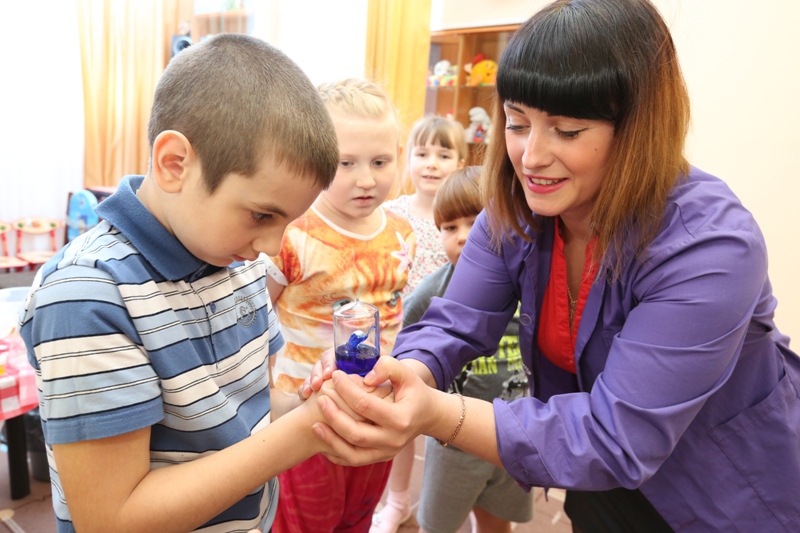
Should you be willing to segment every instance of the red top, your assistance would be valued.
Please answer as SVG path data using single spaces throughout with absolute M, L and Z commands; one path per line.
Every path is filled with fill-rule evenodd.
M 597 264 L 592 261 L 591 257 L 596 239 L 592 239 L 586 249 L 586 256 L 580 288 L 577 300 L 572 332 L 569 327 L 569 301 L 567 287 L 566 264 L 564 253 L 564 243 L 558 229 L 558 219 L 556 219 L 556 228 L 550 268 L 550 275 L 541 310 L 537 341 L 540 351 L 553 363 L 563 369 L 576 373 L 574 352 L 578 328 L 584 307 L 597 270 Z

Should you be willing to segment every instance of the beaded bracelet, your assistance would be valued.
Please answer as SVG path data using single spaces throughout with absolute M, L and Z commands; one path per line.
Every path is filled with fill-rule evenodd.
M 447 447 L 452 443 L 459 432 L 461 428 L 465 418 L 466 410 L 466 403 L 464 398 L 462 394 L 457 394 L 461 400 L 461 411 L 460 418 L 451 436 L 447 442 L 442 441 L 437 439 L 438 443 L 443 447 Z

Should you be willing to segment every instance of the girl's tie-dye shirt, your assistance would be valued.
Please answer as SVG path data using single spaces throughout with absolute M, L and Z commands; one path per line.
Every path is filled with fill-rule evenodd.
M 333 347 L 333 309 L 357 299 L 378 307 L 380 316 L 381 354 L 390 354 L 402 323 L 401 294 L 408 281 L 408 273 L 414 258 L 415 236 L 410 224 L 400 216 L 380 208 L 384 221 L 375 233 L 365 236 L 346 231 L 325 218 L 314 207 L 291 223 L 284 234 L 280 255 L 270 258 L 275 266 L 267 271 L 277 282 L 286 285 L 274 305 L 281 323 L 286 348 L 277 353 L 272 382 L 282 391 L 294 394 L 325 350 Z

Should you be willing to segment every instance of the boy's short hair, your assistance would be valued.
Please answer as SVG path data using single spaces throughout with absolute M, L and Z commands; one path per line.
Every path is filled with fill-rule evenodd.
M 470 166 L 452 172 L 446 180 L 440 185 L 435 196 L 433 213 L 435 223 L 438 230 L 445 223 L 472 216 L 477 216 L 483 208 L 480 183 L 481 166 Z
M 151 153 L 156 138 L 162 131 L 173 130 L 182 133 L 189 141 L 200 160 L 204 181 L 209 192 L 213 193 L 226 175 L 234 171 L 248 177 L 255 175 L 266 154 L 274 158 L 274 164 L 283 166 L 286 170 L 314 178 L 316 183 L 328 188 L 335 175 L 339 156 L 335 131 L 330 117 L 313 85 L 297 65 L 282 52 L 258 38 L 239 34 L 220 34 L 185 49 L 171 60 L 156 88 L 148 130 Z
M 329 109 L 337 110 L 347 115 L 368 118 L 381 119 L 385 117 L 391 118 L 397 129 L 399 140 L 400 130 L 400 123 L 396 109 L 387 93 L 377 84 L 368 80 L 353 78 L 349 78 L 338 81 L 327 82 L 319 85 L 317 89 L 323 101 Z

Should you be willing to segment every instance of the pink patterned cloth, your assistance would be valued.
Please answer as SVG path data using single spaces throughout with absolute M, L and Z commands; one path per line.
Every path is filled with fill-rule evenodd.
M 5 370 L 0 376 L 0 417 L 4 420 L 18 416 L 38 406 L 38 396 L 35 371 L 28 361 L 25 345 L 17 333 L 0 340 L 0 357 L 5 357 Z
M 411 195 L 404 195 L 397 198 L 384 202 L 383 206 L 399 215 L 407 220 L 415 232 L 416 250 L 411 270 L 408 278 L 408 282 L 403 292 L 404 297 L 409 295 L 424 277 L 436 271 L 449 262 L 448 258 L 444 250 L 440 233 L 432 219 L 424 219 L 412 213 L 410 209 L 410 203 Z

